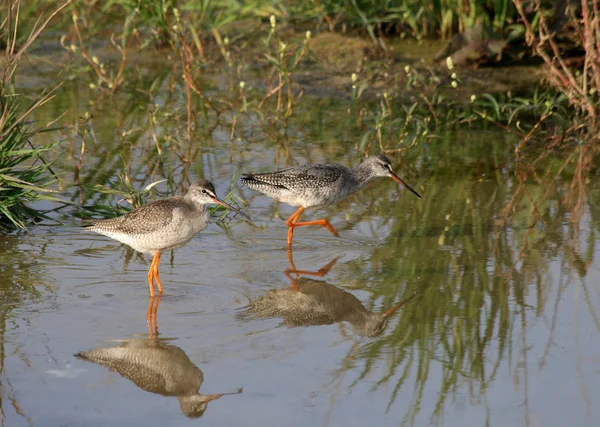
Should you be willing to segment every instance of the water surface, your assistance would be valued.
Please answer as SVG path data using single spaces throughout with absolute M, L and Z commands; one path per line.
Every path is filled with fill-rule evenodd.
M 595 175 L 582 185 L 581 204 L 575 210 L 579 186 L 572 187 L 575 162 L 560 170 L 567 157 L 561 154 L 545 155 L 531 168 L 513 158 L 515 139 L 501 131 L 453 131 L 392 159 L 400 176 L 424 196 L 421 201 L 389 180 L 377 180 L 355 196 L 331 208 L 304 213 L 306 219 L 328 218 L 340 232 L 339 238 L 316 226 L 297 229 L 292 256 L 296 269 L 315 272 L 336 260 L 324 276 L 303 275 L 317 287 L 357 298 L 368 312 L 381 313 L 416 292 L 417 296 L 392 315 L 379 333 L 371 336 L 351 322 L 336 320 L 320 325 L 296 326 L 283 317 L 244 316 L 247 304 L 290 286 L 285 220 L 295 210 L 236 184 L 238 174 L 309 162 L 337 162 L 352 166 L 362 159 L 356 143 L 360 135 L 343 102 L 306 97 L 287 126 L 266 123 L 253 114 L 240 115 L 231 140 L 232 116 L 208 116 L 187 143 L 184 117 L 163 115 L 177 102 L 161 91 L 154 101 L 162 108 L 156 129 L 163 152 L 159 155 L 148 125 L 150 118 L 145 101 L 127 93 L 89 105 L 86 85 L 75 82 L 56 99 L 48 115 L 69 108 L 72 121 L 89 109 L 94 117 L 79 178 L 72 173 L 79 157 L 83 130 L 63 132 L 69 152 L 55 163 L 65 198 L 78 203 L 114 205 L 120 198 L 95 193 L 93 184 L 114 185 L 126 170 L 137 188 L 165 178 L 151 198 L 181 192 L 198 177 L 211 179 L 222 197 L 233 187 L 240 208 L 252 217 L 250 224 L 234 216 L 219 224 L 213 223 L 184 247 L 163 255 L 160 270 L 166 293 L 157 309 L 158 339 L 151 339 L 146 317 L 149 302 L 146 275 L 150 260 L 107 238 L 82 231 L 72 208 L 61 209 L 29 232 L 3 235 L 0 256 L 0 390 L 3 426 L 83 426 L 190 425 L 181 397 L 160 387 L 161 372 L 172 369 L 171 378 L 194 378 L 203 395 L 243 390 L 241 394 L 227 395 L 187 414 L 198 415 L 209 425 L 344 425 L 413 426 L 516 425 L 533 426 L 594 425 L 600 413 L 593 403 L 600 397 L 599 293 L 598 232 L 600 225 L 600 182 Z M 141 378 L 74 355 L 110 346 L 128 349 L 128 356 L 151 362 Z M 185 394 L 198 392 L 179 384 Z

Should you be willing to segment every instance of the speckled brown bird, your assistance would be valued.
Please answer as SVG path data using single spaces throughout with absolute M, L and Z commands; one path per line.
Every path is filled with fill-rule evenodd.
M 159 295 L 162 295 L 162 286 L 159 276 L 158 267 L 162 251 L 179 248 L 191 240 L 194 235 L 206 228 L 209 220 L 209 213 L 205 205 L 213 203 L 221 205 L 248 218 L 247 216 L 217 197 L 213 184 L 205 180 L 201 180 L 190 186 L 184 197 L 172 197 L 155 201 L 140 207 L 124 215 L 114 218 L 88 221 L 92 224 L 84 225 L 86 229 L 112 238 L 131 247 L 141 253 L 155 254 L 148 273 L 148 281 L 151 298 L 155 295 L 153 282 L 155 279 Z
M 298 166 L 270 173 L 255 173 L 244 174 L 241 178 L 242 183 L 272 198 L 287 204 L 301 207 L 285 221 L 288 227 L 288 246 L 292 245 L 294 227 L 313 225 L 320 225 L 325 227 L 333 234 L 337 236 L 337 231 L 326 219 L 304 222 L 297 222 L 304 209 L 323 207 L 337 202 L 358 191 L 376 177 L 389 177 L 403 185 L 420 199 L 420 195 L 395 174 L 388 158 L 381 154 L 377 154 L 368 158 L 358 165 L 351 168 L 336 164 L 315 164 Z

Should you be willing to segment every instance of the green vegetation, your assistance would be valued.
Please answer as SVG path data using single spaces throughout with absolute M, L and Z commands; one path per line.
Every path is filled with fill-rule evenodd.
M 564 14 L 553 4 L 535 2 L 525 9 L 520 1 L 433 2 L 334 0 L 290 2 L 280 0 L 216 1 L 204 0 L 146 2 L 133 0 L 115 0 L 103 3 L 83 0 L 65 3 L 57 12 L 40 3 L 37 9 L 31 4 L 4 3 L 0 8 L 7 16 L 0 33 L 11 71 L 2 80 L 2 133 L 11 132 L 2 142 L 4 187 L 10 180 L 12 191 L 1 192 L 3 221 L 24 229 L 28 221 L 42 215 L 29 204 L 41 199 L 56 177 L 42 156 L 50 149 L 80 152 L 74 174 L 80 193 L 71 197 L 97 214 L 114 215 L 114 197 L 133 201 L 141 188 L 161 178 L 141 176 L 174 153 L 183 163 L 192 162 L 200 152 L 194 140 L 210 138 L 214 131 L 228 132 L 234 141 L 245 133 L 239 124 L 257 121 L 262 133 L 274 141 L 288 138 L 288 129 L 302 125 L 304 91 L 320 92 L 325 86 L 341 101 L 350 95 L 342 128 L 358 134 L 360 152 L 403 152 L 438 139 L 441 133 L 453 129 L 497 127 L 515 136 L 515 155 L 540 144 L 568 150 L 582 142 L 597 139 L 597 109 L 600 72 L 597 66 L 597 7 L 570 5 Z M 57 137 L 40 149 L 35 134 L 54 130 L 50 127 L 28 130 L 29 117 L 54 94 L 47 90 L 24 111 L 22 95 L 16 92 L 12 78 L 23 55 L 48 23 L 32 19 L 41 9 L 50 17 L 68 57 L 61 60 L 66 68 L 63 77 L 84 82 L 89 89 L 85 119 L 60 125 L 71 126 L 73 139 L 66 148 Z M 527 44 L 545 64 L 545 76 L 552 89 L 539 78 L 488 92 L 486 85 L 476 86 L 480 74 L 462 65 L 494 61 L 505 51 L 506 62 L 529 55 L 522 50 Z M 104 145 L 93 135 L 93 116 L 100 113 L 109 98 L 125 100 L 115 112 L 123 125 L 128 117 L 138 117 L 130 129 L 121 128 L 123 143 L 99 159 L 86 160 L 90 146 Z M 400 61 L 393 47 L 395 38 L 449 38 L 460 32 L 463 39 L 453 40 L 439 61 L 426 64 Z M 150 142 L 142 155 L 148 164 L 131 165 L 145 138 Z M 168 194 L 182 191 L 185 185 L 167 176 Z M 224 86 L 211 88 L 210 77 L 220 73 L 227 78 Z M 144 62 L 156 56 L 169 59 L 153 67 Z M 170 131 L 171 123 L 185 119 L 185 125 Z M 15 30 L 15 17 L 22 16 L 23 25 Z M 114 167 L 127 179 L 115 180 Z M 106 195 L 100 201 L 95 193 Z M 34 37 L 23 37 L 25 30 Z M 282 154 L 289 159 L 288 148 Z
M 28 206 L 27 203 L 43 200 L 57 200 L 46 193 L 52 192 L 48 188 L 55 180 L 50 166 L 43 158 L 44 153 L 53 148 L 57 143 L 38 149 L 32 141 L 38 135 L 44 132 L 51 132 L 55 129 L 48 127 L 31 130 L 29 123 L 35 111 L 52 99 L 56 87 L 37 96 L 29 107 L 23 109 L 21 104 L 25 102 L 25 97 L 17 92 L 14 85 L 14 78 L 24 54 L 52 19 L 66 4 L 56 10 L 44 21 L 38 20 L 32 28 L 27 38 L 17 38 L 19 18 L 19 1 L 16 6 L 1 24 L 0 29 L 6 44 L 5 53 L 5 67 L 0 80 L 0 214 L 0 228 L 14 227 L 26 229 L 28 223 L 38 218 L 45 217 L 42 213 Z M 22 44 L 17 46 L 19 39 Z
M 52 145 L 42 148 L 33 148 L 30 144 L 30 140 L 39 131 L 29 132 L 23 122 L 24 118 L 18 119 L 17 114 L 18 105 L 13 98 L 4 95 L 0 101 L 0 107 L 4 113 L 0 121 L 0 181 L 1 185 L 0 198 L 0 219 L 9 221 L 0 221 L 0 227 L 5 228 L 11 226 L 26 229 L 29 222 L 45 216 L 38 211 L 27 206 L 26 203 L 37 201 L 43 199 L 53 200 L 54 198 L 45 193 L 51 192 L 48 188 L 55 180 L 48 176 L 51 169 L 49 165 L 43 161 L 43 154 L 52 148 Z
M 379 151 L 392 154 L 410 183 L 417 175 L 427 190 L 418 210 L 409 198 L 401 198 L 387 224 L 391 231 L 384 246 L 373 249 L 371 268 L 365 271 L 365 259 L 348 263 L 348 283 L 372 292 L 371 308 L 390 305 L 419 290 L 420 298 L 398 313 L 397 327 L 348 356 L 362 362 L 361 378 L 371 376 L 377 361 L 386 358 L 386 371 L 376 386 L 393 385 L 390 406 L 412 371 L 417 383 L 413 412 L 407 414 L 406 425 L 415 418 L 432 363 L 442 360 L 443 376 L 435 418 L 440 421 L 446 400 L 462 381 L 483 390 L 494 380 L 500 361 L 513 354 L 525 317 L 548 306 L 544 280 L 549 274 L 547 266 L 559 252 L 578 276 L 584 276 L 593 258 L 593 244 L 587 253 L 579 254 L 580 241 L 595 242 L 597 229 L 580 236 L 579 221 L 597 202 L 588 190 L 588 179 L 598 172 L 598 107 L 600 86 L 598 8 L 595 2 L 570 2 L 564 15 L 554 7 L 562 2 L 476 1 L 274 0 L 165 0 L 156 2 L 129 0 L 67 2 L 54 11 L 49 2 L 0 3 L 0 45 L 5 51 L 0 91 L 0 228 L 25 230 L 33 221 L 47 217 L 36 202 L 57 199 L 52 188 L 65 188 L 63 196 L 81 208 L 72 214 L 78 218 L 118 215 L 153 198 L 183 193 L 194 176 L 230 176 L 229 188 L 216 188 L 229 201 L 243 203 L 235 191 L 241 161 L 247 165 L 264 151 L 273 152 L 277 166 L 295 164 L 297 155 L 315 161 L 357 157 Z M 27 52 L 35 52 L 62 72 L 44 89 L 19 80 Z M 0 345 L 9 311 L 1 308 L 39 295 L 35 285 L 44 278 L 19 278 L 16 270 L 17 290 L 0 292 Z M 449 39 L 461 32 L 459 55 L 443 53 L 438 60 L 411 55 L 410 48 L 423 51 L 428 39 Z M 476 145 L 488 129 L 498 131 L 499 140 L 490 140 L 492 160 L 478 158 Z M 531 79 L 494 85 L 500 74 L 532 74 Z M 34 51 L 44 28 L 54 33 L 43 41 L 57 49 Z M 459 186 L 447 187 L 448 177 L 470 174 Z M 385 197 L 376 198 L 364 208 L 377 211 Z M 348 212 L 350 225 L 369 212 Z M 491 41 L 498 36 L 501 56 Z M 396 257 L 389 257 L 388 248 L 397 248 Z M 476 38 L 467 31 L 480 27 Z M 408 229 L 403 224 L 428 224 Z M 407 283 L 406 276 L 419 278 Z

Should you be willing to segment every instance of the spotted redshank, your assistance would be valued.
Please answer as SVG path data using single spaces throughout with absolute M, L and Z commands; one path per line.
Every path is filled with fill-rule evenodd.
M 243 393 L 241 388 L 235 392 L 204 395 L 198 391 L 203 382 L 203 373 L 189 358 L 182 349 L 159 339 L 133 339 L 125 341 L 120 345 L 112 347 L 99 348 L 84 352 L 76 353 L 76 357 L 91 362 L 103 365 L 130 380 L 140 388 L 149 392 L 166 396 L 176 396 L 179 401 L 182 412 L 189 418 L 197 418 L 203 415 L 209 402 L 225 395 Z
M 205 205 L 213 203 L 221 205 L 248 218 L 247 216 L 217 197 L 213 184 L 205 180 L 201 180 L 190 186 L 184 197 L 173 197 L 159 200 L 140 207 L 124 215 L 115 218 L 96 220 L 91 220 L 91 225 L 85 225 L 86 229 L 112 238 L 131 247 L 139 252 L 154 254 L 153 260 L 148 271 L 148 282 L 151 298 L 155 295 L 153 281 L 156 281 L 159 295 L 162 295 L 162 286 L 159 276 L 158 267 L 162 251 L 179 248 L 191 240 L 194 235 L 206 228 L 209 220 L 209 213 Z
M 372 180 L 377 177 L 389 177 L 403 185 L 420 199 L 420 195 L 395 174 L 388 158 L 381 154 L 377 154 L 368 158 L 358 165 L 351 168 L 336 164 L 315 164 L 298 166 L 270 173 L 244 174 L 241 179 L 244 184 L 272 198 L 293 206 L 299 206 L 298 210 L 285 222 L 288 227 L 288 247 L 292 244 L 293 232 L 295 227 L 314 225 L 324 226 L 333 234 L 337 236 L 337 231 L 326 219 L 304 222 L 297 222 L 304 209 L 321 207 L 336 203 L 361 189 Z

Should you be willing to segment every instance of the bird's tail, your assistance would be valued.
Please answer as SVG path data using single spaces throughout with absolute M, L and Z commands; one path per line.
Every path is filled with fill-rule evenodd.
M 257 181 L 254 175 L 250 173 L 246 174 L 242 174 L 242 175 L 240 179 L 242 183 L 246 184 L 252 182 L 257 182 Z

